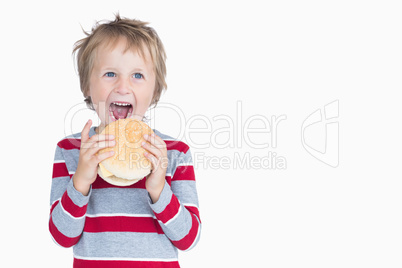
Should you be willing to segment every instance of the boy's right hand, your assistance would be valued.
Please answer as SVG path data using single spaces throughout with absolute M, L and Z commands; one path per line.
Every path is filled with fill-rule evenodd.
M 88 195 L 91 184 L 96 180 L 97 174 L 98 164 L 109 157 L 113 156 L 114 152 L 113 151 L 109 151 L 101 154 L 97 154 L 98 151 L 104 148 L 108 147 L 112 147 L 115 145 L 114 136 L 112 135 L 103 135 L 97 134 L 89 138 L 89 131 L 93 121 L 89 120 L 84 127 L 81 136 L 81 145 L 80 149 L 78 165 L 75 173 L 73 177 L 73 184 L 76 190 L 80 191 L 84 196 Z

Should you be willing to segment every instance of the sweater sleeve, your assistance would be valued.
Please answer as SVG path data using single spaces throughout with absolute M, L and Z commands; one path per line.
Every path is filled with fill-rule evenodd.
M 87 206 L 91 191 L 91 189 L 87 197 L 85 196 L 75 189 L 73 185 L 73 181 L 70 176 L 71 173 L 67 167 L 66 161 L 71 161 L 71 159 L 65 157 L 62 143 L 59 143 L 56 149 L 55 158 L 53 166 L 52 184 L 51 189 L 49 226 L 49 230 L 54 241 L 59 245 L 63 247 L 70 247 L 75 245 L 79 240 L 83 231 Z
M 189 250 L 195 246 L 199 240 L 201 229 L 201 224 L 198 207 L 198 199 L 195 182 L 195 177 L 190 150 L 186 152 L 182 152 L 174 162 L 177 163 L 170 185 L 165 181 L 164 187 L 157 202 L 153 204 L 149 197 L 149 203 L 158 221 L 166 236 L 168 237 L 175 247 L 181 250 Z

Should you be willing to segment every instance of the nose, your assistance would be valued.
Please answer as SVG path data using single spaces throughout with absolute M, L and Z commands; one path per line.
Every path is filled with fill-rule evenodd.
M 120 95 L 130 94 L 132 91 L 129 79 L 122 77 L 120 77 L 117 82 L 114 91 L 117 93 L 122 94 Z

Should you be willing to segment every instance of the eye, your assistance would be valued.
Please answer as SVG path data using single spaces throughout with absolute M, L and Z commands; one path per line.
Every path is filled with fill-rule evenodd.
M 109 72 L 105 73 L 105 76 L 108 77 L 115 77 L 116 75 L 116 74 L 112 72 Z
M 144 77 L 143 76 L 141 73 L 135 73 L 134 76 L 136 79 L 140 79 Z

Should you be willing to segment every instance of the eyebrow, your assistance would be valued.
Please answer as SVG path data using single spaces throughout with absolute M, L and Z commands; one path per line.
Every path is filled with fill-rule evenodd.
M 102 67 L 101 66 L 100 71 L 104 72 L 105 71 L 115 71 L 119 68 L 111 67 L 105 66 L 107 67 Z M 132 69 L 131 69 L 130 73 L 136 72 L 140 72 L 145 73 L 147 72 L 145 68 L 141 68 L 137 67 Z
M 146 70 L 145 68 L 135 68 L 131 71 L 134 72 L 144 72 L 145 74 Z

